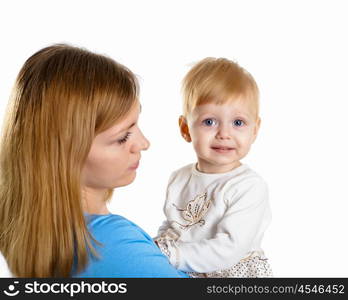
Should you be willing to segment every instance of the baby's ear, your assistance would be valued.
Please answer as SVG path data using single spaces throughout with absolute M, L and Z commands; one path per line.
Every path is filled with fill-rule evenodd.
M 187 119 L 183 116 L 181 115 L 179 118 L 179 126 L 182 137 L 188 142 L 190 142 L 192 141 L 191 138 L 189 131 L 188 125 L 187 123 Z
M 253 142 L 254 142 L 258 134 L 259 129 L 261 124 L 261 120 L 262 119 L 258 118 L 255 125 L 254 130 L 254 135 Z

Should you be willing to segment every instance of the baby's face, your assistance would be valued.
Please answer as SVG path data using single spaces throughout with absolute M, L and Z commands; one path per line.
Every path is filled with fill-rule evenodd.
M 219 105 L 210 103 L 197 106 L 187 119 L 188 131 L 198 158 L 198 169 L 203 172 L 208 173 L 222 173 L 227 172 L 239 166 L 241 160 L 248 152 L 257 135 L 258 129 L 261 121 L 256 117 L 251 105 L 246 101 L 234 101 Z

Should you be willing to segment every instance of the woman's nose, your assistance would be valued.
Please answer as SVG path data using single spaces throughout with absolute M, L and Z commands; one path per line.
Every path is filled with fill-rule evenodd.
M 150 143 L 148 139 L 141 133 L 143 139 L 142 144 L 142 149 L 140 150 L 146 150 L 150 147 Z
M 139 128 L 137 140 L 136 141 L 131 149 L 132 152 L 136 152 L 143 151 L 148 149 L 150 145 L 150 143 L 147 139 L 143 134 L 141 130 Z

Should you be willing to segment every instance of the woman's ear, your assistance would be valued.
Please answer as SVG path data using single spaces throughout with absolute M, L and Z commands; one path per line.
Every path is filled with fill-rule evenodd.
M 190 135 L 188 126 L 187 121 L 187 119 L 183 116 L 181 115 L 179 118 L 179 126 L 182 137 L 188 142 L 191 142 L 192 140 Z

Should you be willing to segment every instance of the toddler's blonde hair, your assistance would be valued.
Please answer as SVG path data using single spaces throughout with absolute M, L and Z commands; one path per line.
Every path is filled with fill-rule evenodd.
M 196 106 L 208 103 L 224 104 L 229 101 L 240 100 L 246 100 L 251 102 L 256 118 L 258 118 L 259 112 L 259 91 L 256 83 L 251 74 L 234 62 L 225 58 L 213 58 L 209 57 L 200 61 L 194 65 L 184 78 L 182 87 L 183 97 L 183 115 L 186 117 L 193 111 Z

